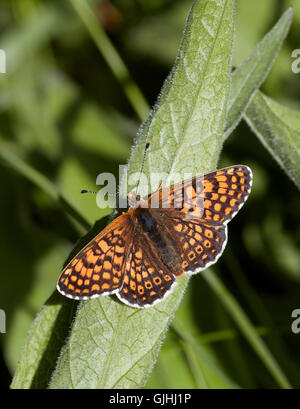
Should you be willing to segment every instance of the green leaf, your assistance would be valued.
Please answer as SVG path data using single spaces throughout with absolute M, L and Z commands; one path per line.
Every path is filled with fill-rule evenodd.
M 41 70 L 47 66 L 48 70 L 51 63 L 50 59 L 45 58 L 45 62 L 41 63 L 39 59 L 28 61 L 26 65 L 20 70 L 10 75 L 6 85 L 9 91 L 11 108 L 15 113 L 13 125 L 14 130 L 19 146 L 22 146 L 25 151 L 29 152 L 37 149 L 51 161 L 58 160 L 62 147 L 62 140 L 57 125 L 48 114 L 45 108 L 44 99 L 41 95 Z
M 262 2 L 259 0 L 253 0 L 249 1 L 237 1 L 237 13 L 236 36 L 236 40 L 234 48 L 233 63 L 234 66 L 238 66 L 250 53 L 260 40 L 264 32 L 270 27 L 277 15 L 276 12 L 276 8 L 273 0 L 266 0 Z
M 230 92 L 224 139 L 226 139 L 239 122 L 254 92 L 258 89 L 265 79 L 273 63 L 290 28 L 292 17 L 292 10 L 290 7 L 281 17 L 276 24 L 258 44 L 252 52 L 237 68 L 232 75 L 232 82 Z
M 300 113 L 284 106 L 263 94 L 258 90 L 254 96 L 251 103 L 244 116 L 246 121 L 262 143 L 268 150 L 274 158 L 296 185 L 300 188 Z
M 21 357 L 16 370 L 11 387 L 19 389 L 46 388 L 54 366 L 55 366 L 56 358 L 59 353 L 65 339 L 72 317 L 75 306 L 75 302 L 62 302 L 60 294 L 55 293 L 42 308 L 32 324 L 27 336 L 27 338 L 22 350 Z
M 99 109 L 95 105 L 89 104 L 85 104 L 80 111 L 78 116 L 74 122 L 72 129 L 73 137 L 73 142 L 82 147 L 93 152 L 99 152 L 102 156 L 125 160 L 128 156 L 129 148 L 127 141 L 120 135 L 116 131 L 113 127 L 113 124 L 110 124 L 106 114 Z M 99 135 L 103 135 L 103 138 L 99 138 Z
M 146 169 L 147 175 L 153 166 L 159 171 L 167 172 L 170 178 L 177 172 L 183 172 L 187 169 L 193 173 L 202 173 L 215 168 L 220 150 L 228 97 L 230 64 L 233 36 L 233 0 L 220 0 L 213 2 L 207 0 L 195 3 L 189 16 L 175 67 L 166 82 L 154 111 L 141 129 L 136 145 L 129 162 L 129 175 L 140 170 L 144 144 L 146 139 L 151 139 L 151 147 L 147 156 Z M 76 317 L 71 328 L 69 339 L 60 353 L 50 384 L 51 388 L 118 388 L 140 387 L 144 385 L 154 363 L 164 334 L 177 307 L 188 279 L 183 277 L 169 296 L 154 307 L 143 310 L 137 310 L 120 303 L 113 297 L 103 297 L 86 302 L 79 303 Z M 45 361 L 45 351 L 51 348 L 49 337 L 44 334 L 40 343 L 38 329 L 32 329 L 26 341 L 27 348 L 30 343 L 38 344 L 40 353 L 35 355 L 35 362 Z M 27 361 L 31 360 L 29 355 L 22 357 L 13 387 L 23 387 L 20 374 L 26 372 Z M 46 305 L 39 315 L 40 325 L 46 320 L 49 329 L 57 315 L 50 319 L 47 312 L 54 305 Z M 41 385 L 45 385 L 45 379 L 41 374 L 39 381 Z M 65 303 L 71 309 L 73 305 L 68 299 Z M 47 348 L 41 344 L 49 342 Z M 30 375 L 26 380 L 28 386 L 30 380 Z
M 10 26 L 13 27 L 4 34 L 1 39 L 1 47 L 5 50 L 8 57 L 7 60 L 7 72 L 10 74 L 15 71 L 24 66 L 24 61 L 30 61 L 30 56 L 34 55 L 40 49 L 51 40 L 51 38 L 58 34 L 60 27 L 64 26 L 62 16 L 57 10 L 57 9 L 50 6 L 44 6 L 39 9 L 39 13 L 34 13 L 30 14 L 29 18 L 25 18 L 22 22 Z

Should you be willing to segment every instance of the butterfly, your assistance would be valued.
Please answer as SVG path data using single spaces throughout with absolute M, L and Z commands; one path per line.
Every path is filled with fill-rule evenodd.
M 163 299 L 173 288 L 177 278 L 185 274 L 195 274 L 205 269 L 217 261 L 225 248 L 227 240 L 227 224 L 238 212 L 249 196 L 252 184 L 252 173 L 249 167 L 242 165 L 234 165 L 174 185 L 168 188 L 160 189 L 145 199 L 138 199 L 134 193 L 128 194 L 130 209 L 116 218 L 78 253 L 62 271 L 57 284 L 58 291 L 67 297 L 79 300 L 89 299 L 103 295 L 114 294 L 123 302 L 133 307 L 141 308 L 151 306 Z

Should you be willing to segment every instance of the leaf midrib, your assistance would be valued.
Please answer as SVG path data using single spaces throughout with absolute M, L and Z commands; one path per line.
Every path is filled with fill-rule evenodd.
M 213 45 L 210 50 L 209 55 L 209 56 L 205 65 L 202 78 L 204 78 L 203 79 L 198 86 L 194 97 L 192 107 L 187 116 L 182 128 L 182 131 L 180 132 L 181 136 L 179 139 L 182 140 L 182 136 L 184 136 L 189 122 L 195 109 L 196 101 L 198 98 L 202 87 L 204 83 L 204 79 L 206 75 L 213 51 L 214 51 L 221 25 L 223 21 L 225 10 L 227 6 L 229 0 L 226 0 L 226 3 L 223 8 L 222 15 L 222 16 L 219 22 L 215 37 L 213 40 Z M 177 159 L 178 157 L 182 157 L 183 148 L 183 144 L 182 142 L 180 146 L 177 150 L 177 154 L 174 158 L 173 163 L 169 172 L 169 176 L 172 175 L 177 164 Z M 208 2 L 207 2 L 204 9 L 205 10 L 208 5 Z

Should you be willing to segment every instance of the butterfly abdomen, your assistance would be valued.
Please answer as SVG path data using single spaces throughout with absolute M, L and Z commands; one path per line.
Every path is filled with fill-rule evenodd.
M 159 216 L 158 212 L 152 211 L 148 209 L 142 208 L 137 208 L 135 211 L 136 219 L 142 233 L 146 235 L 149 239 L 149 244 L 153 243 L 156 249 L 160 255 L 163 262 L 169 269 L 173 274 L 177 275 L 177 276 L 181 274 L 181 269 L 180 258 L 173 243 L 171 238 L 168 233 L 167 229 L 165 229 L 163 225 L 163 221 Z

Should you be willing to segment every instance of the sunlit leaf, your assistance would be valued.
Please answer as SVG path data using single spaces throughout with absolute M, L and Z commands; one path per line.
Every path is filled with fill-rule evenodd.
M 253 98 L 251 103 L 244 116 L 245 119 L 253 131 L 278 163 L 300 189 L 300 113 L 284 106 L 258 91 Z
M 292 15 L 292 9 L 288 9 L 282 16 L 276 24 L 258 44 L 252 52 L 237 68 L 232 75 L 232 81 L 228 106 L 228 112 L 224 137 L 225 139 L 229 135 L 239 122 L 253 94 L 260 86 L 266 77 L 275 59 L 288 32 L 291 23 Z

